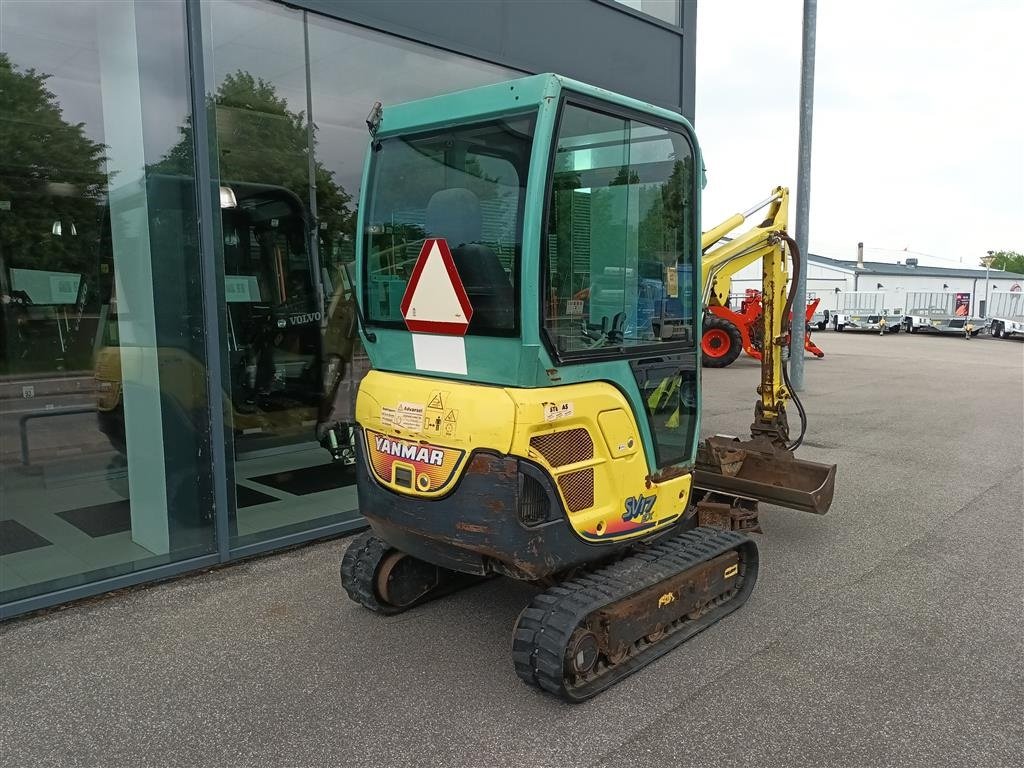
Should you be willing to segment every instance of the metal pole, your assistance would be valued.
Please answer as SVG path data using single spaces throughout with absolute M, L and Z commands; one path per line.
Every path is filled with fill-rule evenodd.
M 985 287 L 985 297 L 984 310 L 980 314 L 982 318 L 988 317 L 989 313 L 989 270 L 994 257 L 994 251 L 988 251 L 988 257 L 985 261 L 986 270 Z
M 816 18 L 816 0 L 804 0 L 803 19 L 799 130 L 799 146 L 795 238 L 802 257 L 803 267 L 798 275 L 793 310 L 790 355 L 790 380 L 794 389 L 801 392 L 804 388 L 804 373 L 805 311 L 807 302 L 806 279 L 809 252 L 808 238 L 814 75 Z

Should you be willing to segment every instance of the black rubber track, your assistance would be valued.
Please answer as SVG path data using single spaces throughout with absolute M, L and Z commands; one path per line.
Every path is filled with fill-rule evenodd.
M 376 576 L 378 568 L 384 557 L 393 549 L 369 530 L 357 535 L 343 555 L 340 566 L 341 584 L 351 599 L 372 611 L 386 615 L 392 615 L 400 612 L 404 609 L 384 602 L 378 598 L 376 590 Z
M 758 557 L 756 544 L 744 534 L 712 528 L 696 528 L 690 531 L 657 541 L 652 545 L 612 564 L 555 586 L 536 596 L 519 617 L 514 631 L 512 655 L 516 672 L 526 682 L 571 702 L 584 701 L 648 664 L 738 608 L 746 601 L 757 579 Z M 567 673 L 567 648 L 573 632 L 593 612 L 729 551 L 739 552 L 740 570 L 731 597 L 717 604 L 697 619 L 682 619 L 671 626 L 667 635 L 655 642 L 639 641 L 626 659 L 612 666 L 602 661 L 597 671 L 582 681 L 573 681 Z
M 377 578 L 380 565 L 387 556 L 397 550 L 368 530 L 357 536 L 341 558 L 340 573 L 342 586 L 353 601 L 372 611 L 385 615 L 395 615 L 437 598 L 484 581 L 487 577 L 453 571 L 437 566 L 439 580 L 436 586 L 408 605 L 394 605 L 382 599 L 377 590 Z

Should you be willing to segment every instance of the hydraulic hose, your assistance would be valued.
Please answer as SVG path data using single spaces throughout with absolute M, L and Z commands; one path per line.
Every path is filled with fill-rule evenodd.
M 795 240 L 785 232 L 779 232 L 780 236 L 789 246 L 793 261 L 793 274 L 783 313 L 783 325 L 784 335 L 791 334 L 792 326 L 791 316 L 795 300 L 799 274 L 804 268 L 801 252 Z M 806 412 L 797 393 L 791 384 L 787 365 L 782 364 L 783 379 L 787 389 L 799 413 L 801 426 L 799 435 L 794 441 L 786 446 L 787 450 L 793 451 L 801 445 L 805 436 L 807 427 L 807 417 Z M 790 354 L 804 354 L 802 349 L 794 353 L 791 344 Z

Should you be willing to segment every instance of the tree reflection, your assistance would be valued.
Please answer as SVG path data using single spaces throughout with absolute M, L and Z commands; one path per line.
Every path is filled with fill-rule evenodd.
M 88 290 L 82 287 L 98 282 L 96 253 L 106 189 L 104 145 L 87 138 L 84 124 L 65 121 L 58 99 L 45 85 L 50 76 L 31 69 L 19 70 L 5 53 L 0 53 L 0 210 L 0 279 L 4 348 L 0 372 L 62 368 L 64 352 L 54 325 L 57 316 L 55 306 L 38 306 L 28 292 L 14 285 L 11 270 L 22 269 L 69 273 L 79 277 L 70 281 L 71 291 L 77 291 L 78 304 L 65 302 L 65 326 L 81 318 Z
M 274 84 L 240 70 L 226 76 L 212 99 L 213 112 L 215 116 L 220 178 L 225 181 L 271 184 L 288 189 L 310 208 L 309 152 L 316 152 L 316 127 L 314 123 L 311 138 L 305 112 L 291 110 L 286 99 L 278 95 Z M 334 174 L 316 159 L 313 166 L 318 224 L 321 238 L 328 246 L 339 238 L 351 239 L 354 235 L 356 216 L 351 194 L 333 180 Z M 192 174 L 193 121 L 189 118 L 180 129 L 181 139 L 155 168 L 159 172 Z

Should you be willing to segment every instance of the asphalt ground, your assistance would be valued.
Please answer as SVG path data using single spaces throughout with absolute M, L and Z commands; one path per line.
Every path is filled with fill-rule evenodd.
M 802 457 L 839 464 L 835 501 L 826 517 L 763 507 L 760 578 L 747 606 L 589 703 L 569 706 L 526 687 L 515 677 L 509 655 L 511 630 L 533 587 L 496 579 L 397 617 L 378 617 L 349 602 L 340 591 L 336 567 L 349 540 L 337 540 L 8 623 L 0 631 L 0 765 L 13 766 L 78 765 L 103 766 L 1019 766 L 1024 752 L 1024 488 L 1024 344 L 996 340 L 822 333 L 816 336 L 828 357 L 808 361 L 805 400 L 811 423 Z M 750 421 L 757 365 L 745 358 L 729 369 L 705 372 L 705 432 L 745 433 Z

